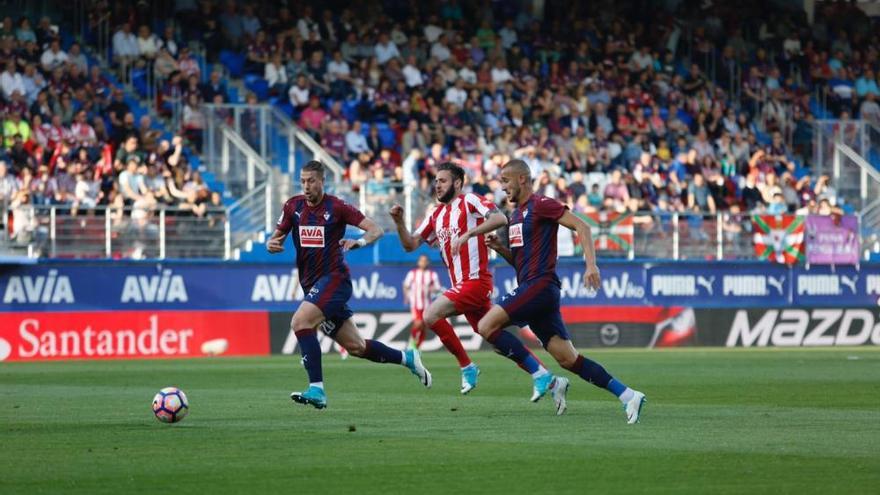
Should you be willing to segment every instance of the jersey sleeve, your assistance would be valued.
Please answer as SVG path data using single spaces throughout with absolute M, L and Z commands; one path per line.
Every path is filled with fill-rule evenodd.
M 540 218 L 545 218 L 556 222 L 568 209 L 568 207 L 556 200 L 545 196 L 539 196 L 534 203 L 533 212 Z
M 434 221 L 436 209 L 428 214 L 414 231 L 414 235 L 421 237 L 427 244 L 432 245 L 436 240 L 436 234 L 434 230 Z
M 432 270 L 431 275 L 431 285 L 433 290 L 436 291 L 440 291 L 441 287 L 439 279 L 437 272 Z
M 469 193 L 465 195 L 464 200 L 467 206 L 468 213 L 472 214 L 478 218 L 486 218 L 493 212 L 497 210 L 497 208 L 494 203 L 474 193 Z
M 282 212 L 276 223 L 276 229 L 285 234 L 289 233 L 293 226 L 294 205 L 294 201 L 287 201 L 282 208 Z
M 413 281 L 413 272 L 411 269 L 407 274 L 403 282 L 403 287 L 408 289 L 411 285 Z
M 348 225 L 359 226 L 365 218 L 365 215 L 359 210 L 346 202 L 340 200 L 337 203 L 337 212 L 340 219 Z

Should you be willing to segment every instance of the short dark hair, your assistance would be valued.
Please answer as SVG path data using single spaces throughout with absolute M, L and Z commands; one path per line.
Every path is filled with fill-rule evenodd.
M 449 171 L 453 177 L 453 181 L 458 180 L 462 181 L 462 186 L 464 183 L 464 176 L 465 174 L 463 169 L 457 165 L 451 162 L 444 162 L 437 167 L 437 172 L 444 171 Z
M 315 160 L 311 160 L 303 166 L 302 172 L 308 171 L 312 171 L 318 173 L 322 179 L 324 178 L 325 168 L 324 164 L 322 162 Z

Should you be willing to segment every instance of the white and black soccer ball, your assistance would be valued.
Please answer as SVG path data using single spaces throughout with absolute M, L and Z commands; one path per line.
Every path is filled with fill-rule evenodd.
M 175 423 L 184 419 L 188 413 L 189 407 L 187 398 L 183 391 L 175 387 L 167 387 L 160 390 L 154 397 L 152 404 L 152 409 L 157 419 L 164 423 Z

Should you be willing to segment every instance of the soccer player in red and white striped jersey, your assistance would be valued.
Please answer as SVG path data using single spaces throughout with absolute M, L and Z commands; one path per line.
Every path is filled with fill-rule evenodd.
M 408 272 L 403 283 L 404 301 L 410 308 L 413 320 L 409 346 L 418 350 L 424 340 L 425 336 L 423 316 L 424 310 L 430 305 L 433 295 L 441 290 L 439 279 L 437 272 L 429 267 L 429 260 L 427 255 L 422 255 L 418 258 L 417 267 Z
M 440 204 L 428 215 L 413 233 L 408 232 L 403 221 L 403 210 L 398 204 L 391 207 L 390 214 L 395 222 L 401 243 L 405 250 L 414 251 L 423 242 L 439 248 L 449 272 L 452 287 L 436 298 L 424 312 L 424 323 L 439 336 L 444 345 L 457 359 L 462 370 L 462 393 L 466 394 L 476 386 L 479 370 L 466 353 L 447 318 L 451 316 L 463 314 L 476 332 L 479 321 L 491 307 L 491 299 L 493 288 L 492 276 L 488 265 L 488 249 L 485 243 L 485 234 L 495 230 L 507 223 L 507 218 L 492 202 L 472 193 L 462 194 L 464 171 L 455 164 L 447 162 L 438 166 L 434 184 L 434 191 Z M 517 364 L 530 373 L 546 371 L 536 357 L 523 348 L 523 352 L 529 356 L 526 360 L 518 359 Z

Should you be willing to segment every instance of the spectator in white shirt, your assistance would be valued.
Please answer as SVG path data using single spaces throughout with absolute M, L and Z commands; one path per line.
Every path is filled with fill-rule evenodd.
M 119 63 L 126 64 L 130 63 L 139 56 L 139 46 L 136 38 L 131 31 L 131 26 L 127 23 L 123 23 L 119 30 L 114 34 L 112 42 L 113 52 L 114 57 Z
M 402 70 L 407 86 L 411 88 L 421 86 L 424 82 L 422 74 L 417 65 L 417 60 L 415 55 L 410 55 L 407 59 L 407 63 Z
M 439 62 L 443 62 L 447 60 L 451 57 L 451 52 L 447 46 L 447 39 L 446 35 L 441 35 L 438 41 L 433 44 L 430 51 L 430 55 Z
M 514 45 L 515 45 L 518 39 L 516 31 L 514 25 L 513 19 L 508 19 L 505 21 L 505 25 L 498 33 L 501 39 L 502 45 L 505 50 L 510 49 Z
M 443 32 L 443 29 L 437 25 L 437 19 L 438 21 L 436 14 L 429 17 L 428 24 L 423 28 L 423 32 L 426 40 L 429 43 L 433 43 L 439 39 Z
M 468 85 L 474 86 L 477 82 L 476 72 L 473 70 L 474 62 L 472 58 L 468 58 L 465 64 L 458 72 L 458 76 Z
M 453 104 L 462 109 L 467 98 L 467 92 L 464 88 L 464 82 L 462 79 L 458 79 L 455 84 L 447 89 L 445 95 L 445 101 Z
M 42 54 L 40 62 L 45 71 L 50 72 L 56 68 L 65 64 L 68 60 L 68 55 L 60 47 L 60 40 L 54 39 L 50 42 L 50 47 Z
M 319 25 L 312 17 L 312 7 L 308 5 L 304 7 L 303 16 L 297 23 L 297 29 L 300 35 L 303 40 L 310 40 L 310 33 L 314 33 L 316 35 L 316 39 L 320 41 Z
M 18 91 L 22 96 L 26 94 L 23 77 L 16 69 L 16 65 L 14 61 L 10 60 L 6 65 L 6 68 L 2 74 L 0 74 L 0 87 L 4 96 L 7 100 L 11 99 L 12 91 Z
M 355 120 L 350 130 L 345 134 L 345 140 L 346 148 L 349 154 L 354 155 L 361 153 L 372 154 L 366 139 L 362 133 L 362 125 L 360 121 Z
M 269 61 L 265 64 L 264 76 L 270 88 L 271 89 L 277 92 L 282 92 L 286 90 L 288 82 L 288 79 L 285 66 L 282 61 L 280 51 L 276 51 L 272 53 Z
M 138 50 L 140 56 L 149 60 L 155 59 L 159 49 L 161 42 L 150 30 L 147 25 L 140 26 L 137 38 Z
M 350 65 L 343 59 L 341 51 L 335 50 L 333 53 L 333 59 L 327 64 L 327 72 L 330 81 L 342 80 L 346 81 L 350 81 Z
M 308 82 L 304 74 L 297 77 L 297 83 L 291 87 L 288 92 L 290 102 L 295 108 L 300 109 L 304 108 L 308 104 L 310 95 Z
M 495 66 L 492 68 L 491 73 L 492 82 L 496 84 L 502 84 L 513 79 L 512 75 L 508 69 L 507 70 L 506 64 L 503 58 L 498 58 L 496 61 Z
M 87 74 L 89 70 L 88 61 L 84 54 L 81 53 L 81 49 L 79 43 L 74 42 L 70 47 L 68 54 L 68 62 L 78 66 L 82 73 Z
M 859 113 L 860 118 L 868 121 L 876 126 L 880 126 L 880 105 L 876 102 L 876 97 L 874 93 L 866 93 L 865 99 L 860 106 Z
M 379 39 L 374 48 L 376 57 L 379 64 L 382 65 L 393 58 L 399 58 L 400 54 L 396 45 L 390 40 L 388 35 L 384 33 L 380 34 Z

